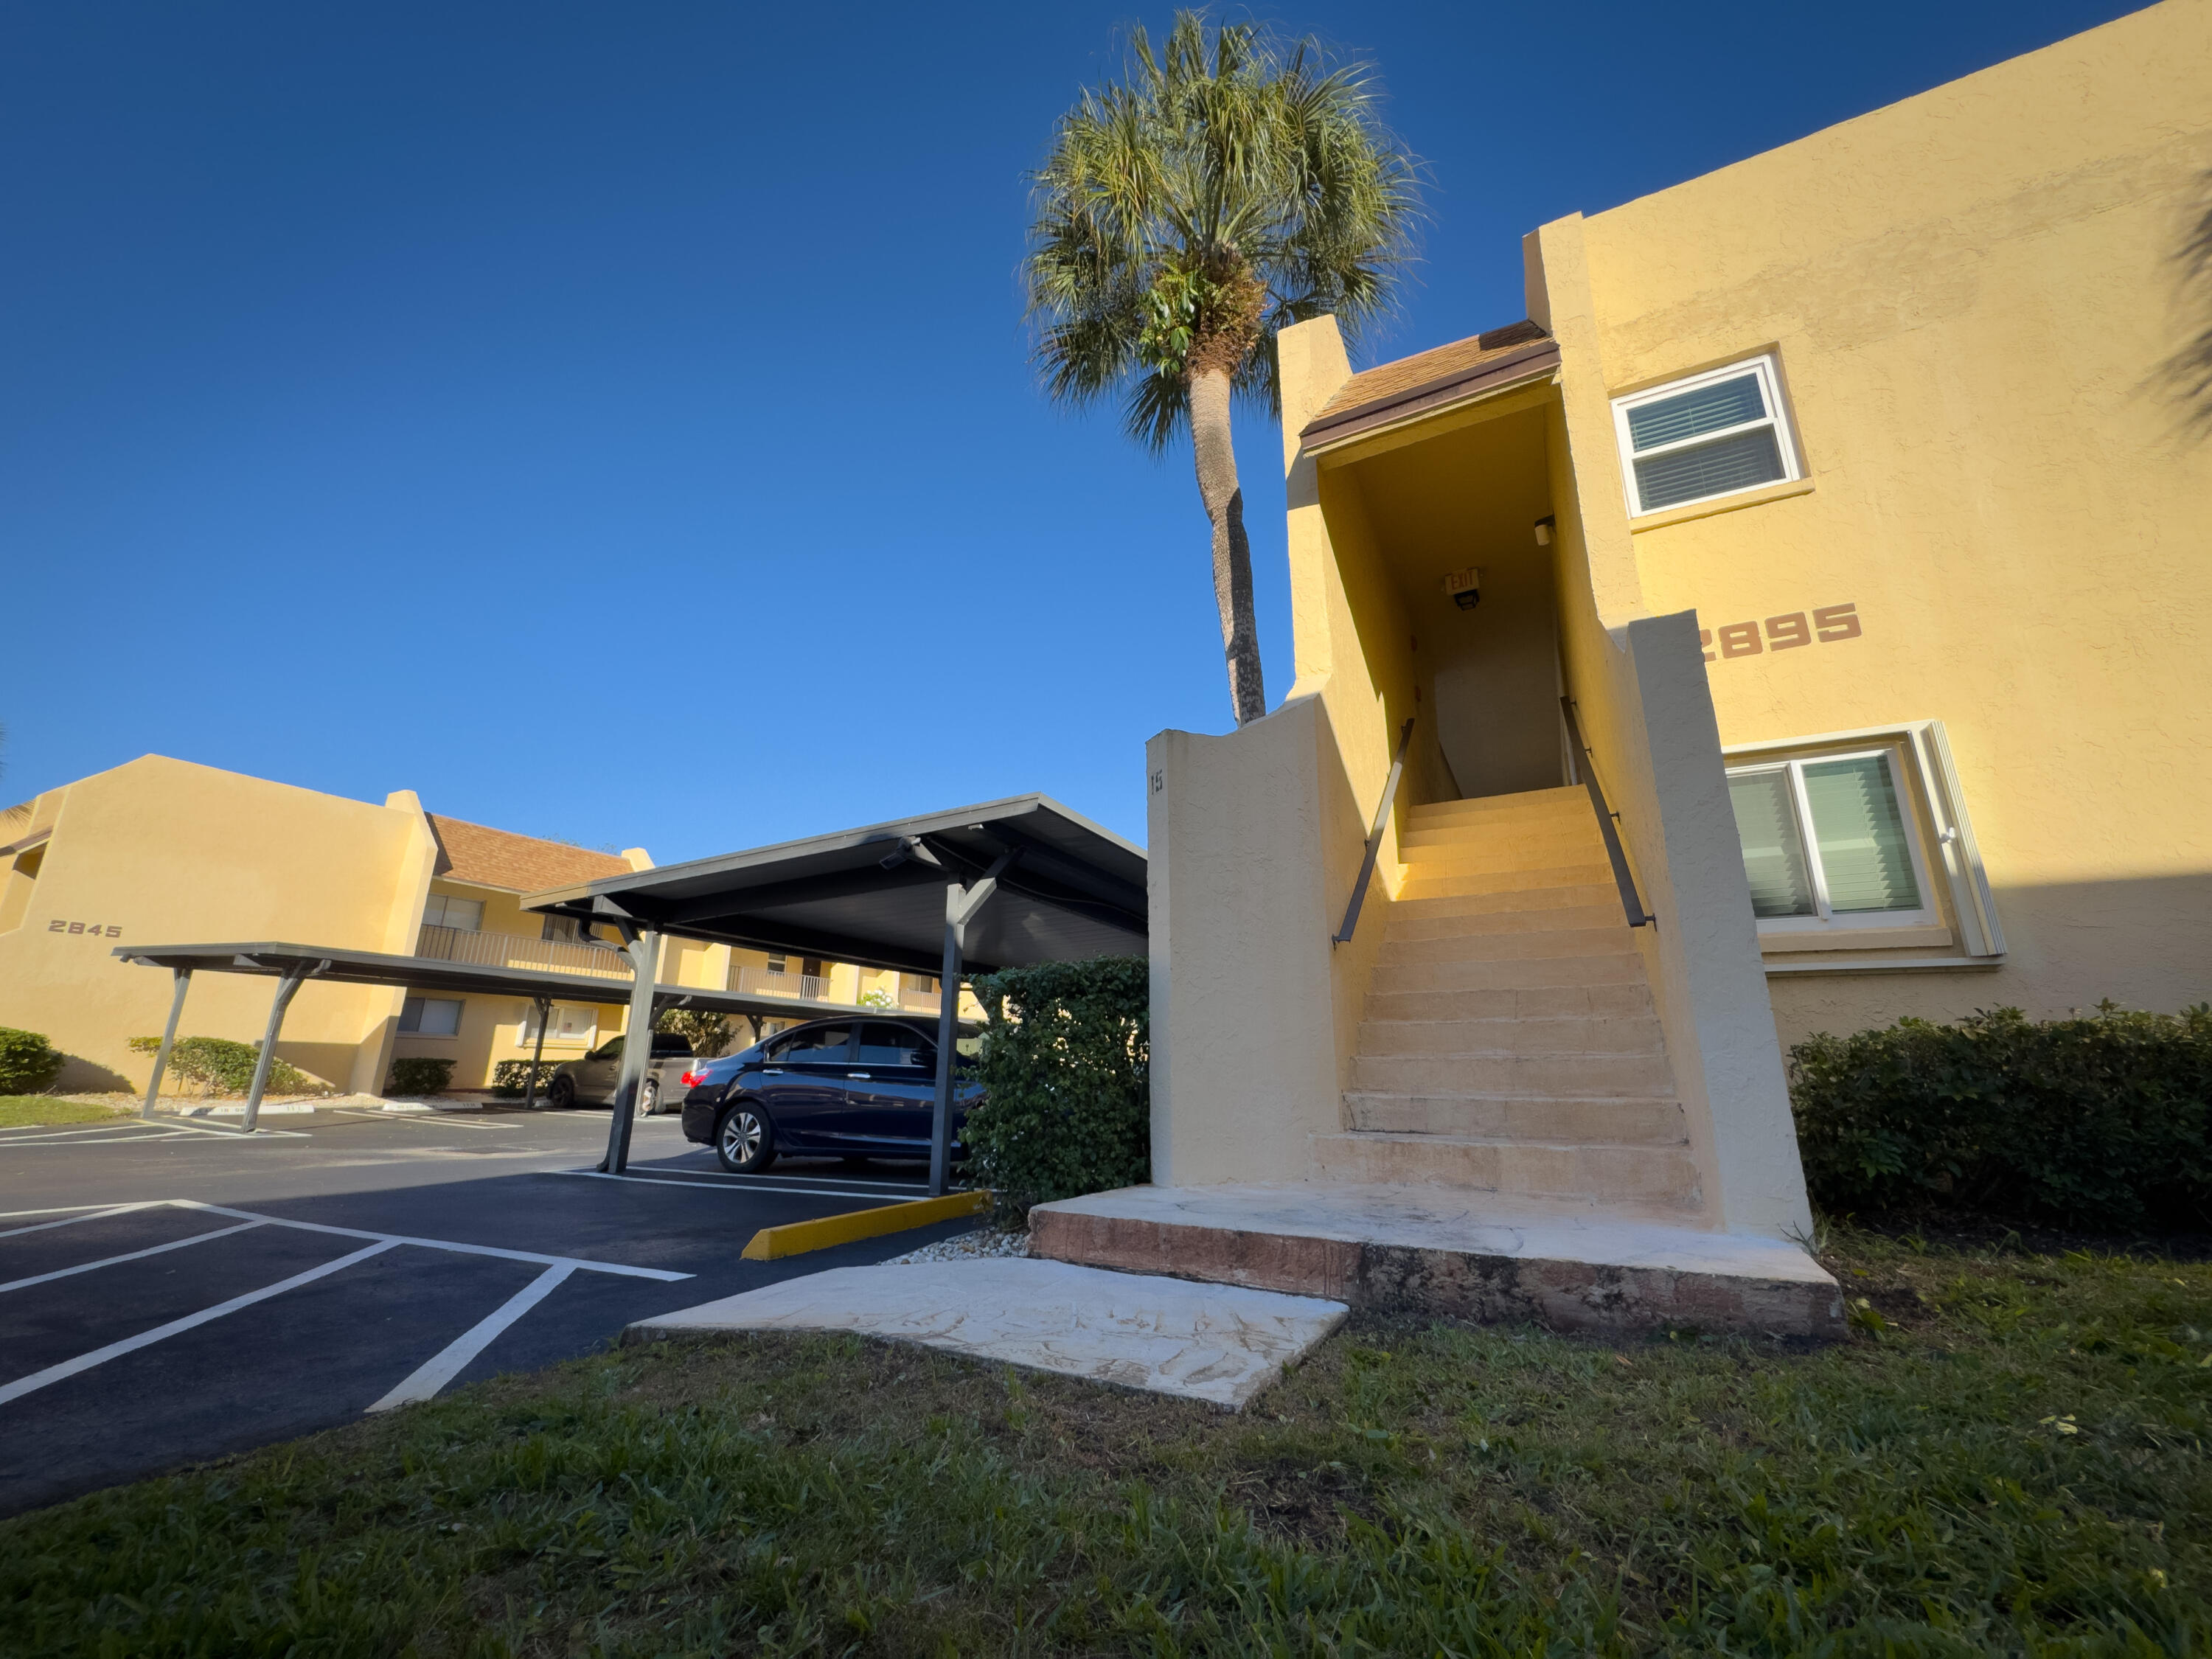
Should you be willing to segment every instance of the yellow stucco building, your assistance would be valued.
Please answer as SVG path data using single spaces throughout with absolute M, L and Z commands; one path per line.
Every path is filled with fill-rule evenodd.
M 2176 263 L 2212 173 L 2212 5 L 2174 0 L 1610 211 L 1549 222 L 1525 239 L 1526 319 L 1355 374 L 1329 318 L 1280 338 L 1297 681 L 1283 709 L 1225 738 L 1164 732 L 1151 745 L 1157 1181 L 1426 1183 L 1498 1206 L 1555 1206 L 1776 1237 L 1807 1224 L 1780 1048 L 1800 1036 L 2013 1004 L 2042 1018 L 2112 1000 L 2166 1011 L 2212 997 L 2212 445 L 2191 442 L 2162 367 L 2206 319 L 2186 314 Z M 1408 720 L 1406 766 L 1371 884 L 1360 889 L 1362 846 Z
M 118 945 L 281 941 L 488 966 L 547 969 L 608 980 L 606 1000 L 555 1003 L 544 1045 L 547 1062 L 574 1058 L 624 1029 L 630 973 L 619 951 L 579 938 L 574 924 L 522 910 L 526 893 L 652 866 L 642 848 L 613 855 L 426 812 L 413 791 L 397 791 L 377 805 L 165 757 L 149 755 L 0 811 L 0 1025 L 40 1031 L 70 1057 L 61 1090 L 143 1089 L 151 1062 L 128 1041 L 161 1032 L 171 998 L 167 976 L 115 959 Z M 380 1094 L 396 1057 L 452 1059 L 453 1088 L 483 1089 L 501 1060 L 529 1059 L 536 1045 L 535 1013 L 526 996 L 435 996 L 310 981 L 297 994 L 277 1045 L 278 1056 L 338 1090 Z M 933 981 L 670 939 L 662 947 L 659 982 L 782 998 L 829 1009 L 861 1003 L 930 1013 L 938 1005 Z M 272 991 L 267 979 L 203 974 L 191 987 L 179 1035 L 259 1040 Z

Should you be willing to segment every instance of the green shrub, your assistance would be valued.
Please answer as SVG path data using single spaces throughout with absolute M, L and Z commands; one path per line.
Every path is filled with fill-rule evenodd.
M 444 1093 L 449 1085 L 455 1061 L 449 1059 L 411 1057 L 394 1060 L 386 1086 L 386 1094 L 406 1097 L 434 1096 Z
M 526 1097 L 532 1062 L 527 1060 L 506 1060 L 495 1062 L 491 1091 L 501 1098 L 520 1098 Z M 538 1079 L 538 1095 L 543 1098 L 558 1060 L 549 1056 L 541 1062 Z
M 2010 1008 L 1979 1012 L 1951 1026 L 1913 1019 L 1840 1038 L 1822 1033 L 1790 1050 L 1791 1094 L 1808 1187 L 1815 1201 L 1836 1212 L 1936 1206 L 2086 1228 L 2197 1227 L 2212 1216 L 2212 1156 L 2208 1156 L 2208 1117 L 2212 1100 L 2212 1010 L 2202 1006 L 2172 1016 L 2120 1010 L 2107 1001 L 2094 1015 L 2037 1023 Z
M 43 1092 L 52 1084 L 65 1063 L 66 1056 L 53 1048 L 44 1035 L 16 1029 L 0 1027 L 0 1095 L 26 1095 Z
M 978 1066 L 986 1097 L 966 1117 L 967 1178 L 997 1192 L 1002 1222 L 1024 1217 L 1033 1204 L 1143 1182 L 1149 1178 L 1149 979 L 1145 958 L 1126 957 L 1044 964 L 978 978 L 974 989 L 989 1015 Z
M 204 1036 L 180 1038 L 173 1047 L 167 1077 L 198 1085 L 204 1091 L 214 1094 L 243 1096 L 249 1091 L 261 1044 Z M 278 1057 L 273 1061 L 266 1088 L 271 1094 L 284 1095 L 321 1091 L 319 1082 Z M 134 1053 L 157 1054 L 160 1038 L 145 1036 L 129 1038 L 127 1045 Z
M 659 1013 L 653 1028 L 659 1032 L 681 1034 L 690 1042 L 694 1056 L 702 1059 L 718 1057 L 726 1051 L 732 1036 L 728 1016 L 702 1009 L 689 1008 L 669 1008 Z

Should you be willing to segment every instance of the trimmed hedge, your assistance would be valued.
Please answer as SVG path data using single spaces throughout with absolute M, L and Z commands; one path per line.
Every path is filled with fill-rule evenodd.
M 180 1038 L 172 1048 L 167 1076 L 199 1085 L 204 1091 L 219 1095 L 245 1095 L 249 1091 L 261 1044 L 204 1036 Z M 323 1092 L 324 1085 L 279 1058 L 274 1060 L 267 1085 L 268 1092 L 281 1095 Z M 128 1039 L 127 1047 L 134 1052 L 151 1054 L 159 1052 L 160 1038 L 143 1036 Z
M 2106 1001 L 2091 1016 L 2033 1022 L 2014 1008 L 1981 1012 L 1949 1026 L 1912 1018 L 1845 1037 L 1817 1035 L 1790 1050 L 1790 1090 L 1808 1188 L 1816 1202 L 1836 1212 L 1936 1207 L 2088 1229 L 2196 1229 L 2212 1222 L 2212 1147 L 2208 1147 L 2208 1115 L 2212 1114 L 2212 1009 L 2201 1006 L 2172 1016 L 2122 1010 Z
M 532 1062 L 527 1060 L 503 1060 L 495 1063 L 492 1082 L 492 1092 L 501 1098 L 520 1098 L 526 1097 Z M 565 1054 L 547 1057 L 542 1061 L 538 1079 L 538 1097 L 544 1098 L 556 1066 L 573 1055 Z
M 66 1061 L 66 1056 L 53 1048 L 45 1035 L 18 1029 L 0 1027 L 0 1095 L 27 1095 L 44 1092 L 56 1079 Z
M 384 1091 L 388 1095 L 405 1097 L 432 1096 L 444 1093 L 449 1086 L 455 1062 L 450 1059 L 424 1057 L 395 1058 Z
M 996 1191 L 1001 1221 L 1024 1218 L 1033 1204 L 1144 1182 L 1149 1178 L 1149 972 L 1142 957 L 1115 957 L 1006 970 L 974 981 L 974 990 L 988 1014 L 977 1071 L 986 1095 L 966 1118 L 967 1180 Z

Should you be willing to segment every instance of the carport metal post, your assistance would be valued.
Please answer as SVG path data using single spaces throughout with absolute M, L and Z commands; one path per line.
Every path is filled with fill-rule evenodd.
M 954 1063 L 959 993 L 963 973 L 966 928 L 994 893 L 999 878 L 1015 856 L 1011 850 L 1000 855 L 982 878 L 969 888 L 953 882 L 946 886 L 938 1045 L 938 1064 L 930 1156 L 930 1196 L 944 1196 L 948 1188 L 951 1120 L 954 1095 Z
M 621 1174 L 626 1170 L 634 1111 L 651 1062 L 659 934 L 623 919 L 616 922 L 633 967 L 634 981 L 626 1026 L 622 1065 L 611 1113 L 607 1152 L 599 1170 L 607 1174 Z
M 250 1133 L 257 1129 L 259 1108 L 274 1062 L 276 1044 L 289 1004 L 304 980 L 331 965 L 326 961 L 312 965 L 301 962 L 285 970 L 275 996 L 246 1100 L 243 1124 L 244 1132 Z
M 173 969 L 175 982 L 172 1006 L 155 1060 L 141 1117 L 149 1122 L 154 1118 L 159 1091 L 173 1048 L 192 971 L 186 967 Z
M 538 1019 L 538 1030 L 528 1079 L 525 1109 L 534 1109 L 540 1067 L 551 1005 L 550 998 L 541 997 L 535 1000 Z

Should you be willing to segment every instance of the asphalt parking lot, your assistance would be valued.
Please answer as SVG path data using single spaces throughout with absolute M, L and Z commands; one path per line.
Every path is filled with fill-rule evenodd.
M 605 1111 L 396 1115 L 343 1109 L 270 1117 L 254 1137 L 204 1121 L 0 1131 L 0 1514 L 15 1514 L 100 1487 L 307 1433 L 502 1372 L 533 1369 L 604 1347 L 629 1322 L 808 1273 L 881 1260 L 975 1224 L 968 1219 L 769 1263 L 739 1256 L 756 1229 L 921 1195 L 916 1166 L 785 1160 L 759 1176 L 731 1176 L 670 1117 L 639 1120 L 627 1176 L 592 1174 L 606 1138 Z

